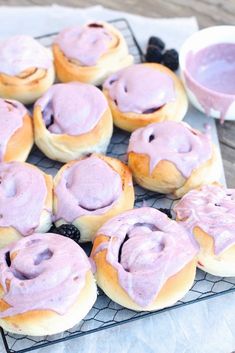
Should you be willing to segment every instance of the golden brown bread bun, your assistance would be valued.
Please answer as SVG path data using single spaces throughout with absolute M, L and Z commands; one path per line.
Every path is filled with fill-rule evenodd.
M 0 99 L 0 127 L 1 131 L 0 162 L 20 161 L 23 162 L 26 160 L 33 145 L 34 140 L 33 131 L 33 123 L 31 118 L 28 112 L 22 104 L 16 101 L 12 100 L 8 100 Z
M 28 236 L 35 232 L 46 232 L 51 228 L 52 222 L 52 195 L 53 181 L 51 176 L 44 173 L 36 167 L 28 163 L 13 162 L 9 163 L 0 163 L 0 178 L 1 182 L 0 187 L 3 191 L 0 195 L 0 213 L 2 217 L 0 219 L 0 248 L 1 248 L 25 236 Z M 12 197 L 9 197 L 9 192 Z M 10 224 L 9 226 L 5 224 Z
M 0 53 L 0 60 L 1 64 L 0 71 L 0 97 L 4 98 L 17 100 L 24 104 L 28 104 L 32 103 L 37 99 L 51 86 L 54 81 L 55 76 L 53 62 L 53 58 L 51 50 L 45 47 L 32 37 L 27 35 L 15 35 L 0 41 L 1 48 Z
M 66 330 L 72 327 L 84 318 L 91 308 L 95 301 L 97 296 L 97 291 L 95 281 L 91 271 L 89 261 L 82 249 L 73 241 L 68 238 L 53 234 L 39 234 L 31 235 L 30 241 L 25 238 L 11 246 L 6 248 L 0 252 L 0 262 L 1 266 L 5 271 L 0 274 L 0 325 L 7 331 L 19 334 L 37 336 L 52 335 Z M 24 253 L 27 246 L 27 255 L 25 258 Z M 5 258 L 5 252 L 7 252 L 7 264 Z M 63 269 L 58 265 L 63 264 Z M 43 289 L 40 282 L 43 281 Z M 35 239 L 35 244 L 31 241 Z
M 101 28 L 112 37 L 107 49 L 97 60 L 95 64 L 87 65 L 81 63 L 78 59 L 67 57 L 61 48 L 60 40 L 70 32 L 76 31 L 75 27 L 61 32 L 53 45 L 53 52 L 54 54 L 56 71 L 59 81 L 64 82 L 78 81 L 98 85 L 102 84 L 106 77 L 112 73 L 133 63 L 133 57 L 128 54 L 128 48 L 124 38 L 120 32 L 111 25 L 105 22 L 101 22 L 88 24 L 82 28 L 82 31 L 92 26 L 96 30 L 100 31 Z M 72 41 L 70 48 L 74 45 L 79 49 L 79 43 L 74 42 L 74 35 L 71 39 L 68 34 L 68 37 L 64 39 L 66 46 Z M 96 44 L 90 46 L 91 51 L 92 47 L 96 48 Z M 81 31 L 81 27 L 77 27 L 77 31 Z M 88 41 L 86 41 L 85 45 L 89 45 Z M 74 56 L 78 53 L 74 52 Z M 80 46 L 84 45 L 82 42 Z M 79 39 L 78 33 L 77 38 Z
M 235 276 L 234 263 L 235 265 L 235 245 L 232 246 L 225 250 L 220 254 L 215 254 L 214 247 L 214 242 L 213 238 L 199 227 L 194 227 L 193 232 L 194 236 L 200 246 L 200 251 L 198 257 L 197 266 L 204 271 L 216 276 L 227 277 L 231 277 Z
M 63 162 L 67 162 L 81 157 L 90 153 L 96 152 L 105 153 L 111 138 L 113 129 L 113 125 L 111 113 L 104 96 L 97 88 L 91 85 L 75 82 L 71 83 L 53 85 L 45 95 L 35 103 L 33 116 L 34 120 L 35 136 L 35 143 L 43 152 L 49 158 Z M 47 127 L 43 114 L 47 110 L 48 104 L 54 106 L 51 113 L 54 121 L 53 126 L 60 129 L 61 123 L 66 125 L 60 130 L 50 131 L 50 126 Z M 57 116 L 60 121 L 56 122 Z M 62 94 L 63 100 L 60 99 Z M 76 134 L 75 130 L 79 132 Z
M 195 277 L 196 269 L 196 257 L 197 249 L 192 243 L 185 230 L 174 221 L 168 219 L 166 215 L 152 208 L 141 208 L 125 212 L 105 223 L 97 233 L 94 242 L 91 256 L 95 262 L 97 283 L 110 298 L 121 305 L 130 309 L 140 311 L 151 311 L 160 309 L 172 305 L 186 294 L 192 285 Z
M 163 65 L 152 63 L 145 63 L 131 66 L 112 75 L 107 79 L 103 87 L 103 91 L 108 100 L 109 105 L 113 116 L 114 124 L 121 129 L 131 132 L 139 128 L 155 122 L 159 122 L 167 120 L 177 121 L 181 121 L 187 112 L 188 106 L 188 100 L 183 85 L 180 80 L 173 72 Z M 170 81 L 161 83 L 158 77 L 154 78 L 154 72 L 158 75 L 164 74 Z
M 200 251 L 198 255 L 198 267 L 207 272 L 213 275 L 226 277 L 235 276 L 234 264 L 235 262 L 235 221 L 234 211 L 235 207 L 235 189 L 227 189 L 220 185 L 215 184 L 205 185 L 198 189 L 193 190 L 186 194 L 174 207 L 179 223 L 191 232 L 200 246 Z
M 146 189 L 166 194 L 170 193 L 178 197 L 183 195 L 190 190 L 199 186 L 205 184 L 218 180 L 220 176 L 221 167 L 220 167 L 217 149 L 212 143 L 208 136 L 190 128 L 189 125 L 169 121 L 165 122 L 152 124 L 144 128 L 136 130 L 131 136 L 128 149 L 128 165 L 137 183 Z
M 47 69 L 49 70 L 34 68 L 30 68 L 26 70 L 17 76 L 11 76 L 1 73 L 0 74 L 0 97 L 8 99 L 14 99 L 19 101 L 24 104 L 29 104 L 33 103 L 53 84 L 55 77 L 54 67 Z
M 70 162 L 62 167 L 57 174 L 54 180 L 54 213 L 56 226 L 67 223 L 72 223 L 80 230 L 80 242 L 92 241 L 94 235 L 101 225 L 114 216 L 122 212 L 133 208 L 134 202 L 134 191 L 131 174 L 127 166 L 117 159 L 97 154 L 93 154 L 80 160 Z

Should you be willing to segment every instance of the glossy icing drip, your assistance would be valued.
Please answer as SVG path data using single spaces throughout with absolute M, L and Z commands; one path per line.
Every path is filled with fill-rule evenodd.
M 146 114 L 151 113 L 158 109 L 167 103 L 175 100 L 176 97 L 173 79 L 165 73 L 143 64 L 137 64 L 121 70 L 109 77 L 104 84 L 104 88 L 108 90 L 109 95 L 115 103 L 121 112 L 131 112 L 141 114 Z
M 19 102 L 11 100 L 5 100 L 1 98 L 0 99 L 0 162 L 3 162 L 3 158 L 6 150 L 7 145 L 10 139 L 19 128 L 22 127 L 23 123 L 23 118 L 27 112 L 27 111 L 23 105 Z
M 52 56 L 49 50 L 43 46 L 33 38 L 29 36 L 23 35 L 17 35 L 1 41 L 0 44 L 0 72 L 12 76 L 16 76 L 20 74 L 26 70 L 30 68 L 34 68 L 49 69 L 53 64 Z
M 107 242 L 101 244 L 96 250 L 94 256 L 101 251 L 107 249 L 106 260 L 117 270 L 120 285 L 125 290 L 135 303 L 145 308 L 152 303 L 168 279 L 179 271 L 195 257 L 198 249 L 192 242 L 185 229 L 162 213 L 156 209 L 145 207 L 123 213 L 104 224 L 98 232 L 97 235 L 104 235 L 108 237 Z
M 94 86 L 87 84 L 75 82 L 70 83 L 53 85 L 49 89 L 35 104 L 36 106 L 40 106 L 42 110 L 42 113 L 45 124 L 50 132 L 56 134 L 80 135 L 88 132 L 96 126 L 107 108 L 107 102 L 104 96 L 100 90 Z
M 32 234 L 29 238 L 23 238 L 19 241 L 8 246 L 0 250 L 0 283 L 4 291 L 3 300 L 11 306 L 0 313 L 2 318 L 23 313 L 32 310 L 52 310 L 62 315 L 66 313 L 69 308 L 76 300 L 85 283 L 85 277 L 88 270 L 90 270 L 90 264 L 83 250 L 72 240 L 68 238 L 50 233 L 44 234 Z
M 102 56 L 107 51 L 112 40 L 112 34 L 108 30 L 101 25 L 89 27 L 91 26 L 87 25 L 83 27 L 79 26 L 68 28 L 62 31 L 55 39 L 55 43 L 58 44 L 61 50 L 65 55 L 68 58 L 72 60 L 74 59 L 79 61 L 81 65 L 88 66 L 93 66 L 97 64 L 99 60 Z
M 229 247 L 235 244 L 235 189 L 228 189 L 215 185 L 207 185 L 201 187 L 200 190 L 192 190 L 183 197 L 174 208 L 178 218 L 183 221 L 183 225 L 192 232 L 194 227 L 199 227 L 208 234 L 213 237 L 215 254 L 217 255 L 221 253 Z
M 78 161 L 70 167 L 66 168 L 62 174 L 59 182 L 55 189 L 55 193 L 57 201 L 55 220 L 62 219 L 72 223 L 75 219 L 85 215 L 98 215 L 106 212 L 115 205 L 122 192 L 122 182 L 119 174 L 115 171 L 103 160 L 95 156 L 91 156 L 82 160 Z
M 45 202 L 47 195 L 47 189 L 45 179 L 43 174 L 39 169 L 32 167 L 25 163 L 15 162 L 11 162 L 9 163 L 0 163 L 0 227 L 14 227 L 21 235 L 26 236 L 32 234 L 39 224 L 42 211 L 45 209 Z
M 191 175 L 192 171 L 211 158 L 212 152 L 212 145 L 209 136 L 191 128 L 187 123 L 179 123 L 171 121 L 166 121 L 164 122 L 151 124 L 143 128 L 140 128 L 133 132 L 130 138 L 128 153 L 132 152 L 149 155 L 150 161 L 150 174 L 161 160 L 166 160 L 172 162 L 185 178 L 187 178 Z

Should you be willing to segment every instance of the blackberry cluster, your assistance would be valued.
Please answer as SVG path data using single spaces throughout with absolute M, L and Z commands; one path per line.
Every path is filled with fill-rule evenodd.
M 159 37 L 152 36 L 149 40 L 145 57 L 146 61 L 147 62 L 160 63 L 167 67 L 173 71 L 175 71 L 178 69 L 179 65 L 178 52 L 174 49 L 164 50 L 165 48 L 165 43 Z

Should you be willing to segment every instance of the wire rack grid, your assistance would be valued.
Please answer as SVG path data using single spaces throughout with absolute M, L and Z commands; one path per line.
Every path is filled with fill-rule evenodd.
M 0 328 L 3 342 L 7 353 L 23 353 L 82 336 L 142 318 L 196 302 L 230 292 L 235 291 L 235 278 L 223 278 L 217 277 L 207 274 L 200 270 L 197 270 L 196 278 L 191 289 L 183 299 L 179 301 L 172 307 L 153 312 L 138 312 L 126 309 L 115 303 L 110 299 L 100 290 L 97 300 L 90 312 L 80 323 L 71 329 L 57 335 L 41 337 L 22 336 L 9 333 Z M 145 205 L 157 208 L 163 207 L 171 210 L 174 200 L 167 196 L 147 191 L 135 185 L 135 190 L 136 198 L 135 207 L 141 207 L 145 202 Z M 138 43 L 128 22 L 124 19 L 117 19 L 109 22 L 114 24 L 122 33 L 127 41 L 130 53 L 133 55 L 136 63 L 143 61 L 143 53 Z M 129 139 L 129 134 L 125 132 L 115 129 L 107 154 L 126 161 L 126 152 Z M 28 162 L 36 165 L 47 173 L 54 175 L 62 165 L 60 163 L 50 160 L 46 157 L 35 147 L 29 157 Z M 37 37 L 44 45 L 50 46 L 53 39 L 57 33 L 53 33 Z M 84 244 L 84 249 L 89 254 L 91 248 L 91 244 Z

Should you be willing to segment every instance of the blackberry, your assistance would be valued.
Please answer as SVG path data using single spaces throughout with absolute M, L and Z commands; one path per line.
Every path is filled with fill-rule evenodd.
M 68 238 L 72 239 L 76 242 L 78 243 L 80 239 L 80 231 L 72 224 L 64 224 L 58 227 L 53 227 L 51 230 L 53 233 L 68 237 Z
M 158 208 L 159 211 L 166 214 L 168 217 L 172 219 L 172 217 L 171 210 L 166 208 Z
M 103 25 L 98 23 L 91 23 L 87 26 L 89 27 L 94 28 L 103 28 Z
M 171 50 L 166 50 L 164 54 L 163 53 L 162 61 L 163 65 L 164 65 L 173 71 L 175 71 L 177 70 L 179 66 L 179 62 L 178 53 L 175 49 L 169 49 Z
M 148 45 L 149 46 L 153 46 L 157 47 L 162 51 L 163 51 L 165 47 L 165 43 L 158 37 L 152 36 L 149 38 Z
M 160 63 L 162 60 L 162 55 L 161 51 L 158 47 L 152 46 L 148 46 L 145 58 L 147 62 Z

